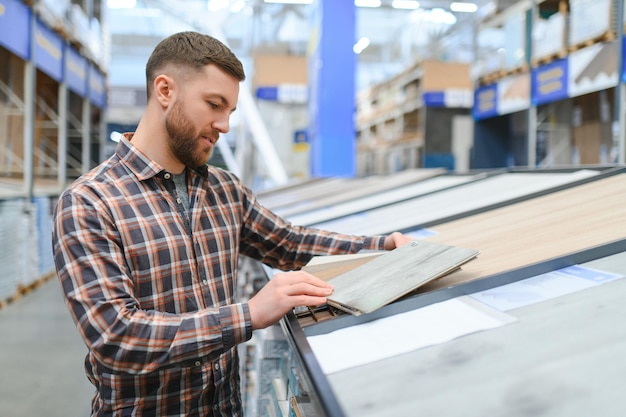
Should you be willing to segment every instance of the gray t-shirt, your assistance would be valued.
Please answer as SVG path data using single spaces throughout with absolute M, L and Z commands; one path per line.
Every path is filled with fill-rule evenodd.
M 177 197 L 180 198 L 183 205 L 188 215 L 190 206 L 189 200 L 186 176 L 186 168 L 182 173 L 177 175 L 173 175 L 173 180 L 175 184 Z

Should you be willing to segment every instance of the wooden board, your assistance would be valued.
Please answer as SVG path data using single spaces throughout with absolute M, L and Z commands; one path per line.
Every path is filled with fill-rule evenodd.
M 310 212 L 314 210 L 326 209 L 332 205 L 350 201 L 367 196 L 399 187 L 409 184 L 414 184 L 446 173 L 445 169 L 439 168 L 433 168 L 431 169 L 424 169 L 408 170 L 389 175 L 373 176 L 352 179 L 346 182 L 347 186 L 342 189 L 335 192 L 332 189 L 327 195 L 311 196 L 311 194 L 303 195 L 301 199 L 294 201 L 291 205 L 282 207 L 276 209 L 276 213 L 282 216 L 289 218 L 295 215 Z
M 466 282 L 530 265 L 618 240 L 626 237 L 626 174 L 618 174 L 607 178 L 473 216 L 435 226 L 431 230 L 437 234 L 425 239 L 429 241 L 474 248 L 480 251 L 481 257 L 458 272 L 423 287 L 419 291 L 427 291 Z
M 451 216 L 457 216 L 472 210 L 482 209 L 494 204 L 502 204 L 509 200 L 522 198 L 528 195 L 598 175 L 595 171 L 583 169 L 569 173 L 506 173 L 427 195 L 358 213 L 338 219 L 312 225 L 318 228 L 350 234 L 369 235 L 385 234 L 398 230 L 403 230 L 432 222 L 442 222 L 439 220 Z
M 476 250 L 417 240 L 400 247 L 336 277 L 327 281 L 334 286 L 334 292 L 328 299 L 328 304 L 332 306 L 355 315 L 372 312 L 414 290 L 418 287 L 458 269 L 462 265 L 475 258 L 478 254 Z
M 359 254 L 320 256 L 314 257 L 302 270 L 311 274 L 325 281 L 327 281 L 353 269 L 359 266 L 369 262 L 385 253 L 383 250 L 379 252 L 375 252 Z

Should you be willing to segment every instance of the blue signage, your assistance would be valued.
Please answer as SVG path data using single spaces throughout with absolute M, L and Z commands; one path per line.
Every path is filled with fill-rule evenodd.
M 29 8 L 21 2 L 16 0 L 0 0 L 0 45 L 25 60 L 30 59 L 30 26 L 31 13 Z
M 537 68 L 532 71 L 532 99 L 535 106 L 568 98 L 568 71 L 569 65 L 567 59 L 561 59 Z
M 441 91 L 434 91 L 432 92 L 424 92 L 423 97 L 424 105 L 427 107 L 446 107 L 446 101 L 445 92 Z
M 65 59 L 65 80 L 69 89 L 80 96 L 85 97 L 87 90 L 88 61 L 73 48 L 69 46 L 66 48 Z
M 473 113 L 474 119 L 478 120 L 497 116 L 499 115 L 498 108 L 498 84 L 492 84 L 490 85 L 481 87 L 476 90 L 474 96 L 474 102 Z
M 105 80 L 104 76 L 97 68 L 90 64 L 88 74 L 89 74 L 88 79 L 89 90 L 88 91 L 90 102 L 101 109 L 105 108 L 106 102 L 106 93 Z
M 256 97 L 263 100 L 274 101 L 278 101 L 278 87 L 275 87 L 267 86 L 265 87 L 258 87 L 256 91 Z
M 356 173 L 356 130 L 354 124 L 355 98 L 355 71 L 357 58 L 353 50 L 356 28 L 356 7 L 352 1 L 320 0 L 314 2 L 314 9 L 311 17 L 313 22 L 308 51 L 309 65 L 309 138 L 311 145 L 310 152 L 312 177 L 338 176 L 343 177 L 353 177 Z
M 37 67 L 54 79 L 60 82 L 63 78 L 63 61 L 64 43 L 61 37 L 54 32 L 37 18 L 35 29 L 34 61 Z
M 622 39 L 622 82 L 626 83 L 626 34 Z

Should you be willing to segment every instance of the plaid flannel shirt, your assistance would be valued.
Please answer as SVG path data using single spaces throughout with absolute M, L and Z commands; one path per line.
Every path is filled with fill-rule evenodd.
M 242 416 L 236 345 L 249 339 L 252 332 L 248 304 L 236 300 L 239 254 L 245 255 L 282 270 L 298 269 L 314 255 L 356 252 L 361 249 L 382 249 L 383 238 L 350 236 L 294 226 L 260 205 L 253 194 L 231 173 L 209 166 L 189 171 L 188 178 L 190 209 L 188 215 L 174 197 L 175 186 L 171 175 L 132 146 L 129 136 L 121 140 L 113 156 L 77 181 L 60 196 L 56 209 L 53 236 L 55 264 L 69 310 L 89 350 L 85 362 L 86 374 L 96 389 L 92 402 L 92 416 Z

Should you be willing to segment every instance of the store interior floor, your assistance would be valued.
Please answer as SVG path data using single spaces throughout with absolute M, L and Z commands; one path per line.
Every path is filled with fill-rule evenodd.
M 83 368 L 86 349 L 64 303 L 58 281 L 54 277 L 27 294 L 0 309 L 0 417 L 32 417 L 36 416 L 57 417 L 85 417 L 90 415 L 90 404 L 93 387 L 86 378 Z

